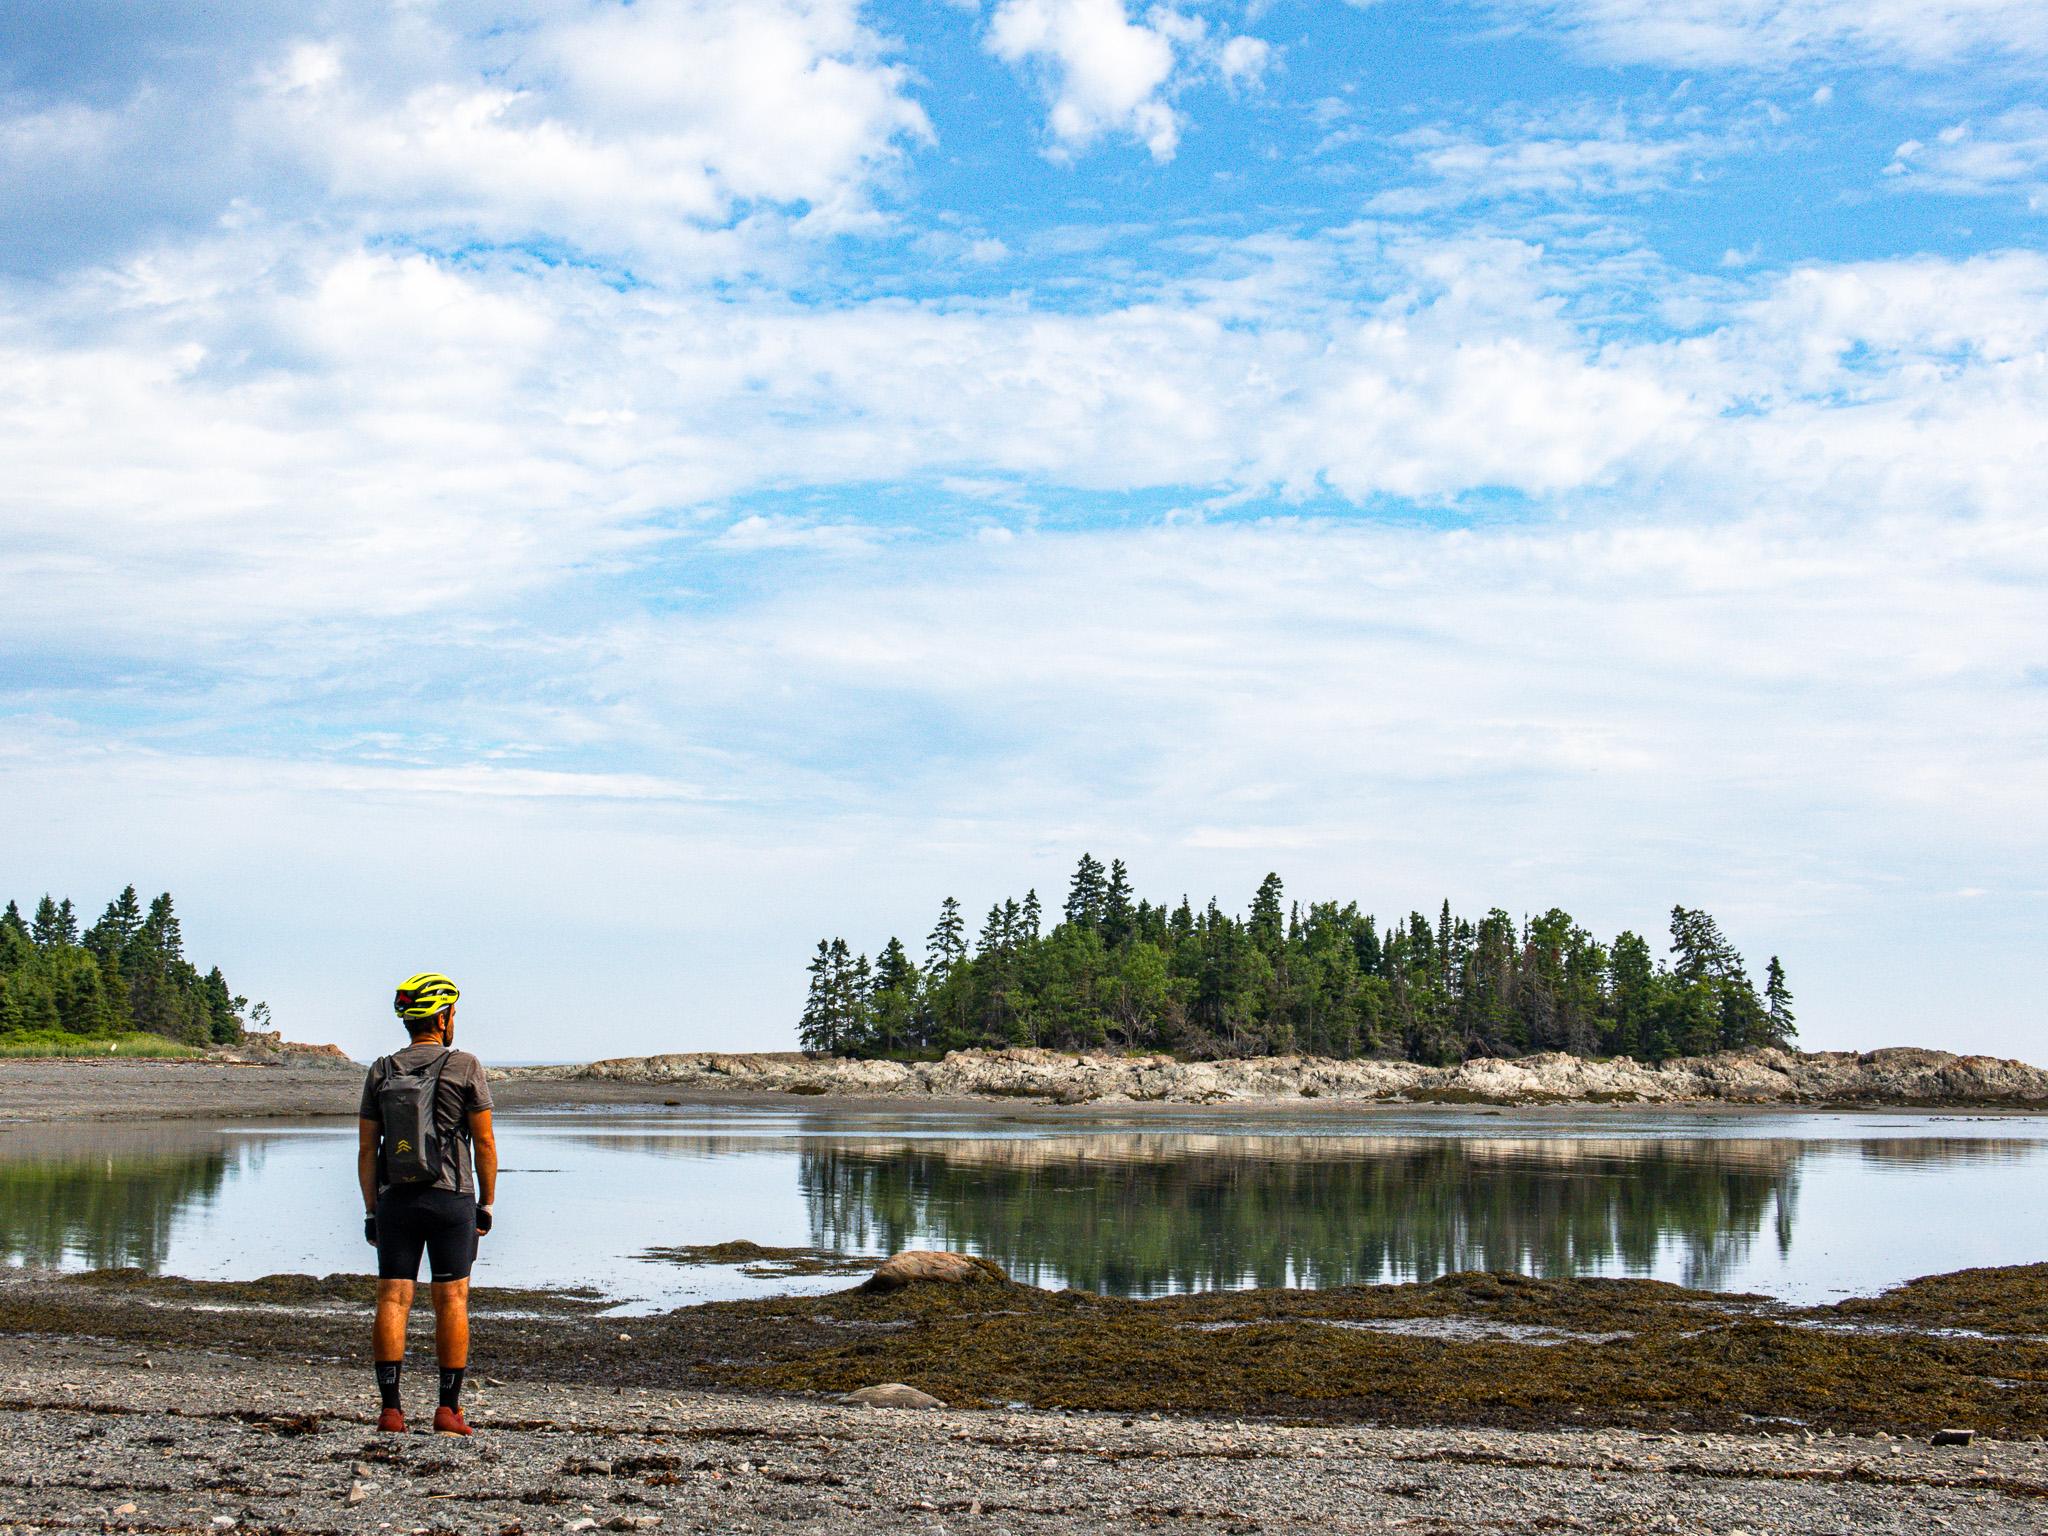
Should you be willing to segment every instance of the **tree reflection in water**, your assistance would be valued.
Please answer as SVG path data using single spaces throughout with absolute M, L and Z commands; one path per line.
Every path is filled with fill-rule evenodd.
M 1510 1269 L 1555 1276 L 1614 1270 L 1647 1272 L 1675 1245 L 1686 1285 L 1721 1286 L 1769 1222 L 1780 1251 L 1789 1246 L 1803 1144 L 1793 1140 L 1452 1140 L 1437 1137 L 1094 1136 L 963 1142 L 837 1141 L 805 1144 L 799 1173 L 817 1246 L 882 1252 L 915 1245 L 972 1249 L 997 1261 L 1019 1279 L 1124 1295 L 1233 1286 L 1320 1286 L 1427 1278 L 1464 1269 Z
M 189 1206 L 212 1202 L 224 1181 L 230 1159 L 221 1138 L 177 1130 L 154 1136 L 105 1126 L 88 1129 L 56 1126 L 16 1129 L 0 1147 L 0 1263 L 91 1268 L 138 1267 L 154 1272 L 164 1264 L 175 1219 Z

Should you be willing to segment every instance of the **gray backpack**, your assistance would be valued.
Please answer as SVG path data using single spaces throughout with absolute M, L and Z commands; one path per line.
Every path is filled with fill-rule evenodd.
M 453 1051 L 445 1048 L 440 1056 L 414 1071 L 400 1071 L 392 1057 L 379 1058 L 376 1067 L 380 1075 L 376 1096 L 382 1128 L 381 1159 L 385 1184 L 398 1187 L 430 1186 L 440 1179 L 443 1168 L 441 1138 L 435 1114 L 441 1076 Z

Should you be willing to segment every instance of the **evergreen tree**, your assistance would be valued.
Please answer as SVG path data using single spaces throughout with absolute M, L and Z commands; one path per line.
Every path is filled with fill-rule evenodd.
M 1674 905 L 1670 922 L 1674 977 L 1683 985 L 1697 985 L 1717 980 L 1724 975 L 1735 953 L 1710 913 Z
M 215 1044 L 232 1044 L 241 1042 L 244 1031 L 242 1012 L 248 1001 L 245 997 L 232 995 L 221 969 L 215 965 L 202 980 L 202 994 L 207 1014 L 210 1038 Z
M 1670 1053 L 1670 1043 L 1654 1026 L 1657 1010 L 1657 977 L 1649 945 L 1641 936 L 1626 930 L 1616 938 L 1609 957 L 1607 992 L 1607 1035 L 1604 1046 L 1609 1053 L 1660 1061 Z
M 965 958 L 964 920 L 959 902 L 949 895 L 942 903 L 939 919 L 928 938 L 927 962 L 929 970 L 940 977 Z
M 36 954 L 35 946 L 25 924 L 0 917 L 0 975 L 26 969 Z M 15 919 L 19 916 L 10 903 L 10 911 Z
M 88 1037 L 117 1032 L 120 1026 L 120 1016 L 113 999 L 106 992 L 96 964 L 87 952 L 75 946 L 62 951 L 52 977 L 52 991 L 59 1029 L 65 1032 Z
M 833 942 L 822 938 L 808 967 L 809 979 L 805 1004 L 798 1026 L 799 1048 L 808 1053 L 825 1053 L 836 1049 L 832 962 Z
M 900 940 L 892 936 L 879 954 L 875 968 L 870 1022 L 873 1048 L 885 1054 L 911 1049 L 918 1045 L 919 973 Z
M 1251 939 L 1269 955 L 1277 954 L 1284 940 L 1282 913 L 1283 884 L 1277 873 L 1269 872 L 1261 882 L 1254 896 L 1250 911 L 1249 926 Z
M 63 943 L 62 926 L 59 907 L 49 894 L 45 893 L 38 902 L 31 929 L 32 940 L 38 949 L 47 952 L 55 949 Z
M 1008 933 L 1003 906 L 998 903 L 992 905 L 985 919 L 984 927 L 979 937 L 977 947 L 978 954 L 984 957 L 996 955 L 1008 948 Z
M 160 895 L 145 915 L 132 885 L 110 904 L 102 918 L 81 936 L 75 902 L 46 896 L 38 903 L 34 922 L 23 922 L 18 904 L 10 900 L 0 918 L 0 1032 L 47 1031 L 92 1037 L 142 1028 L 197 1045 L 240 1040 L 245 999 L 235 996 L 217 966 L 204 976 L 185 958 L 181 925 L 169 894 Z
M 144 917 L 136 889 L 131 883 L 111 902 L 87 936 L 88 946 L 108 951 L 118 956 L 136 941 L 142 930 Z
M 1040 900 L 1034 888 L 1027 890 L 1020 913 L 1020 927 L 1024 940 L 1028 942 L 1035 941 L 1041 937 L 1042 911 Z
M 1787 986 L 1784 970 L 1778 956 L 1772 954 L 1767 965 L 1765 996 L 1767 1018 L 1771 1045 L 1788 1046 L 1797 1033 L 1794 1021 L 1795 1016 L 1791 1006 L 1793 998 Z
M 1105 942 L 1112 949 L 1126 942 L 1133 933 L 1134 913 L 1132 901 L 1132 890 L 1124 860 L 1112 859 L 1103 895 L 1101 920 Z
M 182 930 L 169 893 L 165 891 L 152 901 L 139 938 L 146 948 L 167 963 L 183 960 Z
M 1104 866 L 1084 851 L 1072 879 L 1064 910 L 1065 922 L 1077 925 L 1096 925 L 1102 917 L 1108 890 Z
M 861 953 L 847 973 L 840 1036 L 843 1047 L 872 1039 L 873 970 L 867 954 Z
M 948 898 L 929 941 L 929 966 L 921 974 L 893 938 L 872 967 L 839 939 L 820 944 L 798 1033 L 808 1048 L 863 1053 L 921 1052 L 1027 1043 L 1074 1050 L 1106 1046 L 1207 1056 L 1306 1052 L 1340 1058 L 1389 1052 L 1429 1063 L 1542 1050 L 1663 1057 L 1768 1043 L 1791 1033 L 1790 995 L 1775 960 L 1760 997 L 1739 955 L 1708 913 L 1679 907 L 1672 912 L 1672 964 L 1658 967 L 1645 940 L 1628 931 L 1606 946 L 1559 908 L 1517 921 L 1497 907 L 1473 923 L 1440 906 L 1383 927 L 1354 903 L 1288 903 L 1278 874 L 1265 878 L 1241 919 L 1211 901 L 1198 913 L 1184 895 L 1174 908 L 1134 899 L 1122 861 L 1104 867 L 1084 854 L 1063 919 L 1045 931 L 1035 895 L 993 903 L 971 950 L 958 901 Z M 132 953 L 150 965 L 127 990 L 138 1007 L 190 994 L 202 1020 L 213 1018 L 222 989 L 138 938 Z M 33 991 L 10 984 L 0 999 L 8 1020 L 38 1006 Z M 7 960 L 7 944 L 35 956 L 0 922 L 0 978 L 22 969 Z M 142 926 L 154 935 L 165 929 L 154 910 Z

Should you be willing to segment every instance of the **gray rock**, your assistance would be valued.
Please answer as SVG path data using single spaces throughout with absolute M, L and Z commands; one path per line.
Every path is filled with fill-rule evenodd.
M 1947 1428 L 1936 1431 L 1933 1435 L 1931 1443 L 1936 1446 L 1966 1446 L 1972 1443 L 1975 1433 L 1974 1429 L 1966 1428 Z
M 874 1407 L 916 1409 L 932 1409 L 946 1406 L 940 1399 L 901 1383 L 886 1383 L 863 1388 L 843 1396 L 839 1401 L 848 1405 Z
M 1799 1052 L 1767 1048 L 1647 1063 L 1623 1059 L 1598 1061 L 1552 1052 L 1511 1059 L 1479 1059 L 1444 1068 L 1401 1062 L 1284 1057 L 1185 1063 L 1163 1055 L 1133 1058 L 1020 1048 L 951 1052 L 940 1062 L 911 1063 L 807 1057 L 794 1053 L 684 1053 L 510 1070 L 505 1077 L 674 1084 L 705 1091 L 792 1091 L 870 1096 L 1033 1098 L 1070 1103 L 1098 1100 L 1221 1102 L 1314 1098 L 1359 1101 L 1451 1096 L 1454 1102 L 1836 1103 L 2041 1105 L 2048 1102 L 2048 1071 L 2014 1060 L 1901 1047 L 1867 1052 Z
M 990 1260 L 966 1254 L 907 1249 L 886 1259 L 858 1289 L 870 1291 L 892 1291 L 916 1284 L 1008 1284 L 1008 1275 Z

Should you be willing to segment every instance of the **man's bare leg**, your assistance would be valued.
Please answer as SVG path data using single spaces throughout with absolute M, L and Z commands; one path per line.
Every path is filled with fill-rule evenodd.
M 380 1279 L 378 1283 L 375 1319 L 373 1325 L 373 1358 L 382 1400 L 379 1429 L 402 1430 L 404 1423 L 398 1396 L 409 1313 L 414 1299 L 415 1285 L 411 1280 Z

